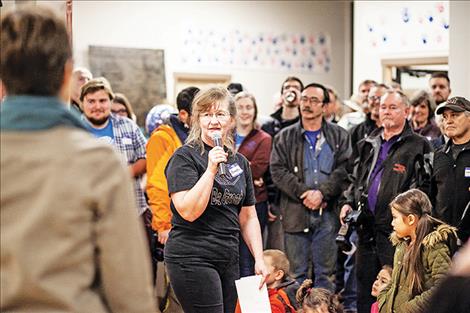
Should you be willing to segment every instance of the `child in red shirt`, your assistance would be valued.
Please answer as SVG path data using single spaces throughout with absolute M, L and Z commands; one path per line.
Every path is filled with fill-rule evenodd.
M 295 313 L 296 311 L 294 304 L 295 302 L 295 294 L 299 284 L 295 281 L 290 279 L 288 275 L 289 269 L 289 262 L 285 254 L 281 250 L 270 249 L 263 252 L 264 261 L 267 268 L 268 268 L 269 274 L 266 279 L 266 283 L 268 290 L 268 294 L 271 307 L 272 313 Z M 237 305 L 235 313 L 242 313 L 240 306 L 237 302 Z

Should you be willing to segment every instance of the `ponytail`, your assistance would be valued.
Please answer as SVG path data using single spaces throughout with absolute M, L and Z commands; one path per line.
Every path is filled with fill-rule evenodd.
M 339 303 L 338 299 L 333 293 L 326 289 L 322 288 L 313 288 L 313 284 L 312 280 L 308 279 L 302 283 L 296 294 L 296 299 L 300 307 L 304 309 L 308 308 L 314 310 L 320 308 L 324 303 L 328 309 L 328 313 L 343 313 L 342 307 Z

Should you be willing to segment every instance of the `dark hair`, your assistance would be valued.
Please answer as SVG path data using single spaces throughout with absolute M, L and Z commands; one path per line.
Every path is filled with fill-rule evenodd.
M 306 279 L 302 284 L 297 291 L 296 295 L 296 299 L 298 303 L 299 307 L 306 308 L 306 307 L 314 310 L 324 304 L 327 306 L 329 313 L 343 313 L 342 307 L 339 303 L 337 296 L 330 291 L 326 289 L 322 288 L 313 288 L 313 283 L 311 279 Z
M 233 97 L 240 92 L 244 91 L 243 85 L 240 83 L 230 83 L 227 87 L 227 89 L 231 94 Z
M 422 243 L 424 238 L 438 226 L 445 223 L 431 216 L 432 205 L 427 195 L 423 192 L 417 189 L 411 189 L 396 196 L 394 200 L 390 204 L 390 208 L 394 209 L 404 216 L 415 215 L 418 217 L 418 221 L 416 229 L 416 239 L 405 254 L 404 261 L 404 269 L 407 274 L 407 284 L 414 295 L 422 293 L 424 289 L 424 266 L 422 260 Z
M 128 118 L 132 119 L 134 115 L 134 112 L 131 104 L 127 97 L 124 94 L 120 93 L 115 93 L 112 102 L 114 103 L 118 103 L 124 105 Z
M 447 80 L 449 86 L 450 88 L 450 80 L 447 73 L 445 72 L 435 72 L 431 75 L 430 79 L 437 78 L 443 78 Z
M 80 97 L 80 101 L 84 102 L 83 101 L 85 96 L 88 94 L 94 93 L 100 90 L 103 90 L 107 92 L 110 100 L 114 100 L 114 94 L 112 90 L 111 86 L 109 82 L 106 78 L 102 77 L 98 77 L 92 79 L 86 83 L 81 87 Z
M 284 81 L 281 86 L 281 94 L 283 93 L 284 89 L 284 84 L 287 82 L 291 81 L 295 81 L 299 83 L 301 88 L 300 87 L 301 92 L 304 88 L 304 86 L 301 80 L 298 78 L 294 76 L 288 76 Z
M 190 115 L 191 115 L 192 109 L 192 103 L 195 96 L 200 90 L 199 88 L 192 86 L 184 89 L 179 92 L 176 99 L 178 112 L 179 111 L 184 110 Z
M 424 101 L 426 104 L 428 108 L 429 112 L 428 117 L 428 121 L 431 121 L 434 116 L 435 104 L 434 98 L 426 91 L 424 90 L 422 90 L 417 92 L 410 101 L 411 107 L 415 107 L 419 105 Z
M 19 94 L 38 95 L 56 95 L 60 92 L 64 79 L 64 70 L 66 62 L 71 59 L 72 53 L 69 39 L 64 22 L 55 15 L 51 10 L 37 6 L 25 6 L 10 12 L 2 17 L 0 28 L 0 44 L 1 48 L 0 61 L 1 79 L 9 95 Z
M 329 95 L 328 91 L 326 87 L 318 83 L 311 83 L 307 85 L 302 89 L 302 92 L 308 88 L 318 88 L 322 89 L 323 93 L 323 97 L 324 97 L 323 101 L 323 105 L 324 105 L 330 102 Z

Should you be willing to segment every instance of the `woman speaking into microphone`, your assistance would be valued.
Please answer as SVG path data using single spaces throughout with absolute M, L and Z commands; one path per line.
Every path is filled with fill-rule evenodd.
M 255 208 L 255 198 L 251 173 L 248 161 L 240 154 L 235 152 L 232 134 L 235 126 L 236 110 L 234 101 L 227 90 L 222 87 L 213 87 L 199 92 L 193 101 L 191 123 L 191 130 L 185 145 L 178 149 L 171 158 L 166 169 L 169 193 L 171 197 L 172 227 L 165 248 L 165 259 L 171 284 L 184 312 L 225 313 L 234 312 L 237 298 L 235 280 L 239 278 L 239 233 L 241 233 L 255 260 L 255 272 L 263 276 L 259 285 L 263 284 L 268 273 L 263 260 L 261 234 Z M 225 173 L 221 175 L 222 166 Z

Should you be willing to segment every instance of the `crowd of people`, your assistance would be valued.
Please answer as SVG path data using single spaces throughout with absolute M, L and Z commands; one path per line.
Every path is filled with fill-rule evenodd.
M 464 295 L 470 284 L 470 100 L 451 93 L 448 74 L 438 71 L 430 77 L 428 90 L 420 90 L 410 100 L 396 83 L 392 85 L 365 80 L 351 99 L 342 101 L 333 87 L 289 76 L 282 82 L 280 104 L 271 116 L 259 123 L 257 98 L 242 83 L 202 88 L 194 86 L 181 90 L 176 97 L 177 112 L 159 116 L 146 138 L 124 93 L 115 93 L 105 77 L 94 77 L 86 67 L 73 69 L 72 52 L 64 23 L 47 9 L 22 7 L 1 17 L 1 82 L 6 94 L 1 104 L 1 312 L 176 312 L 225 313 L 242 312 L 234 282 L 242 276 L 260 275 L 259 287 L 267 286 L 272 313 L 470 312 L 470 299 Z

